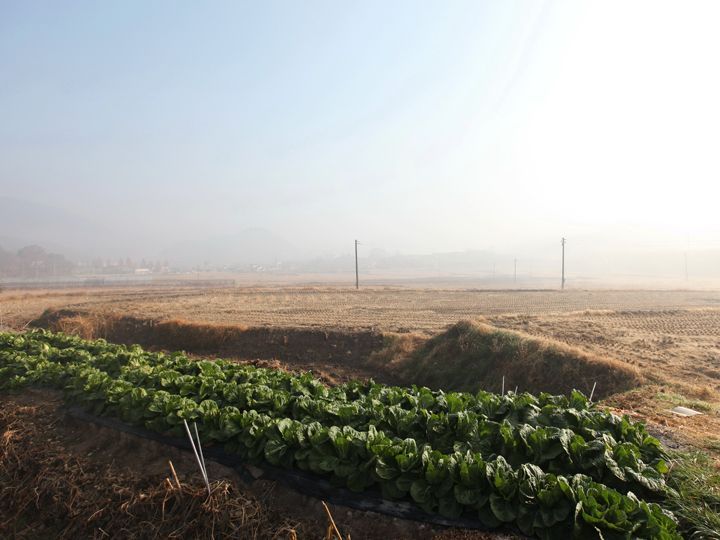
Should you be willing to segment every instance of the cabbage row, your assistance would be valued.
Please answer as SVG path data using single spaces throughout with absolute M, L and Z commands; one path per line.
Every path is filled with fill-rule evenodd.
M 193 360 L 180 353 L 166 354 L 35 330 L 24 334 L 0 334 L 0 389 L 39 385 L 64 389 L 68 399 L 101 414 L 109 415 L 159 432 L 180 435 L 183 419 L 197 421 L 205 444 L 217 444 L 247 460 L 314 472 L 354 491 L 380 490 L 387 499 L 411 499 L 423 509 L 450 517 L 476 517 L 490 527 L 514 523 L 522 532 L 543 538 L 578 537 L 676 538 L 674 517 L 649 500 L 661 500 L 665 492 L 666 456 L 658 441 L 649 435 L 643 425 L 598 409 L 577 391 L 568 396 L 441 392 L 419 387 L 404 388 L 357 382 L 328 388 L 310 374 L 297 375 L 224 361 Z

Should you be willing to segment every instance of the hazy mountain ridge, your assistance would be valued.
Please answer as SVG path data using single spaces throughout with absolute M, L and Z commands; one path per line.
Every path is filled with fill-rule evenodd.
M 301 273 L 326 272 L 346 272 L 354 270 L 354 256 L 351 239 L 346 252 L 322 256 L 295 244 L 272 231 L 258 227 L 217 235 L 203 236 L 200 230 L 197 237 L 174 242 L 170 239 L 157 238 L 148 230 L 142 241 L 62 209 L 8 197 L 0 197 L 0 246 L 11 253 L 27 246 L 38 245 L 48 252 L 60 254 L 73 262 L 123 259 L 168 261 L 170 267 L 182 270 L 202 268 L 239 270 L 282 271 Z M 376 247 L 359 246 L 360 267 L 364 271 L 397 273 L 419 271 L 440 275 L 512 277 L 517 267 L 517 275 L 522 277 L 555 275 L 560 273 L 561 252 L 559 241 L 536 245 L 523 245 L 512 248 L 515 253 L 489 249 L 425 254 L 403 254 Z M 616 276 L 639 277 L 648 276 L 672 279 L 715 279 L 720 269 L 720 249 L 682 250 L 648 246 L 631 249 L 629 244 L 613 248 L 600 238 L 586 238 L 579 236 L 571 238 L 566 247 L 566 268 L 569 275 L 600 279 Z
M 131 258 L 167 259 L 173 266 L 188 267 L 207 266 L 212 267 L 258 265 L 275 265 L 281 262 L 302 258 L 302 252 L 287 240 L 263 228 L 248 228 L 235 233 L 196 238 L 173 243 L 154 240 L 152 230 L 140 242 L 104 225 L 58 208 L 23 200 L 0 196 L 0 246 L 7 250 L 15 251 L 29 245 L 38 245 L 48 250 L 62 254 L 76 261 L 87 261 L 99 258 L 108 259 Z

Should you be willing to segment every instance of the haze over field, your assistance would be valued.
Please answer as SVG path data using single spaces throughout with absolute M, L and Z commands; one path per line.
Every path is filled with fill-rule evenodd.
M 568 238 L 569 276 L 686 279 L 686 262 L 691 279 L 720 279 L 720 154 L 720 72 L 717 68 L 719 4 L 715 2 L 478 2 L 447 2 L 220 2 L 201 4 L 169 2 L 75 3 L 5 2 L 0 7 L 0 247 L 10 251 L 34 243 L 78 261 L 96 257 L 166 259 L 177 266 L 270 264 L 292 261 L 301 271 L 334 270 L 352 260 L 352 241 L 358 237 L 367 267 L 397 271 L 428 268 L 447 273 L 511 273 L 517 257 L 520 272 L 557 273 L 562 235 Z

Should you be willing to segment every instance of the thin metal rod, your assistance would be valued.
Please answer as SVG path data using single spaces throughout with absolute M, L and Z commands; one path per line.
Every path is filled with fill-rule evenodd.
M 202 463 L 198 452 L 196 448 L 195 443 L 192 437 L 187 421 L 183 418 L 184 425 L 188 436 L 199 467 L 208 491 L 209 495 L 211 494 L 209 483 Z
M 196 422 L 193 422 L 194 429 L 201 460 L 204 474 L 206 482 L 209 483 L 208 478 L 206 466 L 203 453 L 200 439 L 198 431 Z

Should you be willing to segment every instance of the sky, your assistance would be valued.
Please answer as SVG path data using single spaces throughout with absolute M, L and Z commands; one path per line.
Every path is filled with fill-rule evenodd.
M 561 235 L 584 250 L 709 249 L 720 247 L 720 72 L 718 68 L 720 1 L 451 1 L 50 2 L 1 0 L 0 5 L 0 195 L 52 207 L 114 231 L 149 255 L 161 246 L 260 228 L 271 232 L 311 256 L 349 252 L 356 237 L 371 249 L 417 253 L 484 249 L 536 254 L 557 247 Z

